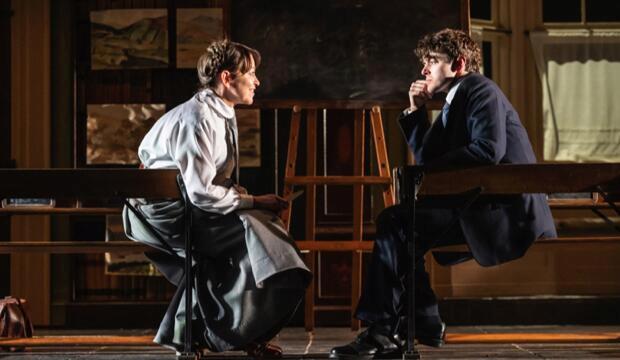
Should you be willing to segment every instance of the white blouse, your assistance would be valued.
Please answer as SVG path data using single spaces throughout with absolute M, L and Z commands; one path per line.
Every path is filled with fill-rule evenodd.
M 208 88 L 198 93 L 189 100 L 166 113 L 153 125 L 140 144 L 138 154 L 141 161 L 145 168 L 178 168 L 182 175 L 190 201 L 197 207 L 205 211 L 223 214 L 239 209 L 253 208 L 253 198 L 242 188 L 229 185 L 231 176 L 237 169 L 238 160 L 237 127 L 234 109 L 226 104 Z

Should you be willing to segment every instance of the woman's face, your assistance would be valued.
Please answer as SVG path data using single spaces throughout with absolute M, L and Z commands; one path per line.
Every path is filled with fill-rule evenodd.
M 244 104 L 249 105 L 253 103 L 255 89 L 260 85 L 260 83 L 256 75 L 256 71 L 254 59 L 250 58 L 251 65 L 249 70 L 243 74 L 238 73 L 234 75 L 234 77 L 230 82 L 224 94 L 224 98 L 229 102 L 235 105 L 238 104 Z

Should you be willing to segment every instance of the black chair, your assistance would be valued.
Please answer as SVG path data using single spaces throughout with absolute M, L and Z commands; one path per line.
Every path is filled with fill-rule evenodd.
M 192 347 L 192 286 L 193 280 L 192 257 L 192 238 L 191 234 L 192 220 L 191 202 L 188 197 L 185 185 L 182 178 L 181 174 L 178 174 L 176 180 L 182 198 L 184 210 L 184 234 L 185 248 L 184 271 L 185 293 L 185 327 L 184 346 L 183 350 L 177 357 L 178 360 L 194 360 L 200 357 Z M 172 248 L 152 226 L 140 212 L 127 200 L 127 199 L 123 202 L 134 214 L 147 229 L 160 241 L 163 247 L 158 249 L 170 254 L 176 254 Z

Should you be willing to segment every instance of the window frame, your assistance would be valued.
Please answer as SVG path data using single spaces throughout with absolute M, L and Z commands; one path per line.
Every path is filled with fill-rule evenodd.
M 586 20 L 587 16 L 586 11 L 586 0 L 580 0 L 580 4 L 581 20 L 578 22 L 542 22 L 544 29 L 570 29 L 577 28 L 581 29 L 616 28 L 620 27 L 620 20 L 616 22 L 610 22 L 588 21 Z M 541 8 L 541 17 L 543 16 L 542 12 L 543 2 L 546 0 L 541 0 L 540 4 Z

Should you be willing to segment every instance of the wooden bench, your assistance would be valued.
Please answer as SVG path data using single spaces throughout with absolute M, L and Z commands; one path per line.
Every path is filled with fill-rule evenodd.
M 610 209 L 620 216 L 620 209 L 616 203 L 620 192 L 620 164 L 608 163 L 589 163 L 585 164 L 530 164 L 490 166 L 453 170 L 438 169 L 430 170 L 417 166 L 406 167 L 401 170 L 399 178 L 400 198 L 409 197 L 404 192 L 412 178 L 414 173 L 423 173 L 418 196 L 427 197 L 462 194 L 477 188 L 481 189 L 480 196 L 490 196 L 529 193 L 544 193 L 548 194 L 569 193 L 585 193 L 592 194 L 591 198 L 562 199 L 550 198 L 549 203 L 552 210 L 589 210 L 601 218 L 609 225 L 620 231 L 620 227 L 601 211 Z M 569 243 L 619 241 L 620 233 L 616 236 L 566 236 L 555 238 L 541 239 L 537 243 L 553 243 L 564 242 Z
M 530 193 L 598 193 L 615 212 L 620 215 L 620 211 L 613 200 L 620 191 L 620 164 L 606 163 L 597 164 L 510 164 L 459 169 L 450 169 L 426 168 L 422 166 L 408 166 L 399 169 L 397 190 L 400 198 L 408 207 L 413 219 L 416 203 L 421 198 L 431 199 L 466 194 L 468 205 L 479 198 Z M 410 282 L 407 286 L 408 290 L 408 332 L 405 356 L 409 358 L 419 357 L 413 344 L 414 332 L 415 287 L 413 274 L 414 268 L 412 263 Z M 414 237 L 415 224 L 407 235 L 410 243 Z M 411 258 L 415 247 L 410 246 Z M 583 206 L 573 202 L 570 206 Z M 593 203 L 592 208 L 596 210 L 597 204 Z
M 52 207 L 42 206 L 21 207 L 17 206 L 4 207 L 1 213 L 5 215 L 62 214 L 104 214 L 120 212 L 120 207 L 114 208 L 98 205 L 112 203 L 121 204 L 128 198 L 167 199 L 182 199 L 185 204 L 185 248 L 191 249 L 191 238 L 189 228 L 191 212 L 188 205 L 189 201 L 182 181 L 177 170 L 102 169 L 0 169 L 0 199 L 23 198 L 43 198 L 54 199 L 57 206 Z M 28 252 L 69 253 L 95 253 L 99 252 L 148 250 L 146 246 L 130 242 L 122 242 L 111 244 L 99 242 L 64 241 L 42 242 L 2 242 L 2 253 Z M 193 359 L 197 356 L 192 352 L 191 331 L 191 311 L 187 311 L 186 320 L 184 350 L 177 359 Z M 185 276 L 185 307 L 191 309 L 192 299 L 192 276 Z M 188 249 L 185 264 L 185 274 L 191 275 L 191 250 Z M 84 206 L 90 202 L 95 205 Z

